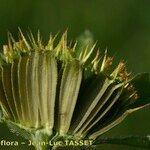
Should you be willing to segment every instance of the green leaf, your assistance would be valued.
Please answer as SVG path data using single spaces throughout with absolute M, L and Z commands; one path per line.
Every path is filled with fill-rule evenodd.
M 134 136 L 120 137 L 112 138 L 114 137 L 108 138 L 98 138 L 94 144 L 93 146 L 95 150 L 97 148 L 101 145 L 99 144 L 112 144 L 125 145 L 134 147 L 143 148 L 149 149 L 150 147 L 150 135 L 146 135 L 148 136 Z

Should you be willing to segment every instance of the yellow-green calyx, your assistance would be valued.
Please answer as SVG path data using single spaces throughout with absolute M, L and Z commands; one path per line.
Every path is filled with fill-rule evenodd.
M 49 138 L 56 139 L 63 136 L 63 139 L 72 138 L 77 140 L 86 138 L 95 140 L 97 137 L 113 127 L 122 121 L 131 110 L 126 110 L 128 106 L 138 98 L 136 90 L 130 82 L 132 78 L 126 69 L 125 63 L 122 60 L 114 70 L 112 64 L 113 58 L 107 56 L 107 51 L 105 51 L 104 55 L 101 55 L 99 51 L 95 49 L 95 43 L 93 46 L 87 45 L 83 48 L 78 48 L 78 40 L 73 45 L 68 43 L 67 38 L 67 33 L 65 32 L 58 43 L 55 40 L 57 36 L 53 37 L 51 35 L 47 44 L 45 46 L 42 42 L 40 34 L 39 33 L 36 40 L 31 33 L 27 39 L 20 30 L 20 37 L 17 43 L 11 35 L 9 35 L 8 45 L 4 45 L 3 49 L 3 53 L 0 58 L 0 104 L 2 108 L 3 116 L 3 120 L 9 124 L 12 124 L 32 134 L 32 136 L 36 136 L 40 134 L 46 134 Z

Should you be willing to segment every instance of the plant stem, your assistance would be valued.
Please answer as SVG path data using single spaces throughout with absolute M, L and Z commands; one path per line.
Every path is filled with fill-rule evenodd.
M 47 146 L 36 145 L 35 148 L 37 150 L 48 150 L 47 147 Z
M 49 146 L 46 144 L 49 138 L 50 137 L 46 134 L 41 132 L 36 132 L 36 133 L 33 137 L 32 135 L 32 140 L 34 144 L 35 149 L 38 150 L 50 150 L 52 149 L 47 147 Z

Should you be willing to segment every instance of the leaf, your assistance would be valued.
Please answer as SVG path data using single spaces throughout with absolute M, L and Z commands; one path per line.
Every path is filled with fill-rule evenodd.
M 120 137 L 112 138 L 114 137 L 108 138 L 98 138 L 94 144 L 93 147 L 96 148 L 99 146 L 101 145 L 99 144 L 113 144 L 124 145 L 136 147 L 140 148 L 144 148 L 149 149 L 150 147 L 150 135 L 146 135 L 148 136 L 134 136 Z
M 32 131 L 29 130 L 25 128 L 19 124 L 13 122 L 8 120 L 5 120 L 4 123 L 5 124 L 7 125 L 11 132 L 17 135 L 18 137 L 18 135 L 28 140 L 31 140 L 33 135 Z

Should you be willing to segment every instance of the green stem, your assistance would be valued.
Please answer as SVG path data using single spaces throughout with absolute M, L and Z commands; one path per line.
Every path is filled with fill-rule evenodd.
M 38 150 L 50 150 L 52 149 L 47 147 L 49 146 L 45 143 L 48 141 L 49 137 L 47 134 L 40 132 L 36 132 L 36 133 L 32 138 L 32 140 L 34 144 L 35 149 Z
M 36 147 L 35 145 L 35 149 L 38 150 L 48 150 L 46 146 L 37 145 Z

